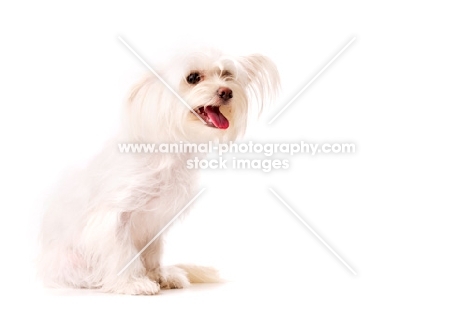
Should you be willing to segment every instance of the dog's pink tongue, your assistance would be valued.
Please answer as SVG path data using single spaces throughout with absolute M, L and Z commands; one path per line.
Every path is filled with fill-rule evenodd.
M 210 120 L 213 124 L 216 127 L 220 129 L 227 129 L 229 126 L 229 122 L 225 117 L 219 110 L 219 106 L 208 106 L 205 108 L 205 112 L 208 116 Z

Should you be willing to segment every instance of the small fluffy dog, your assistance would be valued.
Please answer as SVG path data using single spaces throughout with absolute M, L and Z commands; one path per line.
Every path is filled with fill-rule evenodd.
M 165 143 L 176 142 L 205 143 L 209 141 L 222 142 L 233 141 L 244 134 L 254 104 L 261 110 L 264 104 L 273 98 L 279 86 L 278 72 L 271 60 L 261 55 L 252 55 L 244 57 L 228 57 L 217 51 L 207 50 L 177 58 L 159 71 L 160 76 L 193 110 L 188 109 L 154 74 L 148 74 L 132 89 L 125 104 L 122 126 L 118 134 L 86 168 L 65 178 L 56 192 L 48 201 L 40 236 L 41 252 L 39 259 L 39 274 L 47 286 L 64 286 L 80 288 L 96 288 L 106 292 L 129 294 L 157 294 L 161 288 L 182 288 L 193 282 L 213 281 L 216 277 L 215 270 L 192 266 L 161 266 L 163 233 L 133 262 L 123 272 L 119 273 L 144 246 L 156 236 L 197 193 L 196 171 L 186 168 L 186 161 L 201 154 L 119 153 L 118 143 Z

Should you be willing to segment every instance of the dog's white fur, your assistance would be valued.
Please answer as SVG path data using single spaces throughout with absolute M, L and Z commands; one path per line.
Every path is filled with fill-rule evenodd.
M 204 51 L 177 58 L 160 71 L 160 75 L 193 109 L 203 105 L 218 105 L 230 124 L 229 128 L 221 129 L 206 126 L 191 112 L 152 73 L 145 76 L 131 91 L 125 105 L 124 118 L 120 132 L 86 168 L 65 178 L 53 196 L 48 201 L 40 237 L 41 249 L 38 265 L 40 275 L 47 286 L 65 286 L 81 288 L 98 288 L 103 291 L 127 294 L 155 294 L 162 288 L 183 288 L 191 282 L 212 281 L 216 279 L 215 271 L 192 266 L 160 266 L 163 236 L 154 241 L 121 275 L 117 274 L 197 193 L 196 171 L 187 169 L 186 161 L 200 154 L 177 154 L 149 153 L 131 154 L 119 153 L 117 143 L 146 143 L 232 141 L 244 134 L 253 103 L 257 103 L 260 108 L 275 95 L 279 84 L 278 73 L 274 64 L 265 56 L 228 57 L 215 50 Z M 234 94 L 226 103 L 216 96 L 219 87 L 229 87 Z M 189 74 L 196 71 L 200 73 L 202 81 L 195 85 L 189 84 L 186 79 Z

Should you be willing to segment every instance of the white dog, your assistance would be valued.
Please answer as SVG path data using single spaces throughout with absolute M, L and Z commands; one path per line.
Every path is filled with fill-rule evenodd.
M 226 142 L 235 140 L 243 134 L 246 128 L 249 113 L 254 103 L 260 108 L 275 95 L 279 86 L 279 79 L 276 67 L 268 58 L 258 55 L 234 58 L 225 56 L 217 51 L 209 50 L 175 59 L 159 72 L 163 79 L 193 110 L 188 109 L 157 77 L 151 74 L 147 76 L 132 89 L 126 102 L 121 131 L 84 170 L 67 177 L 61 184 L 55 195 L 48 201 L 40 238 L 41 252 L 39 259 L 39 272 L 46 285 L 85 288 L 97 288 L 103 291 L 127 294 L 156 294 L 162 288 L 182 288 L 193 282 L 209 281 L 215 279 L 214 270 L 191 266 L 160 267 L 163 236 L 159 236 L 140 256 L 121 273 L 119 273 L 141 249 L 167 225 L 173 218 L 197 193 L 196 172 L 187 168 L 186 161 L 201 154 L 119 153 L 118 143 L 152 143 L 185 142 L 204 143 L 210 141 Z

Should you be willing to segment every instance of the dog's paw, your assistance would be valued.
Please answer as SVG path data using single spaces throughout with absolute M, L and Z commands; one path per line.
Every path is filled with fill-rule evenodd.
M 184 288 L 190 285 L 189 279 L 188 279 L 187 274 L 183 269 L 173 266 L 169 266 L 163 267 L 149 272 L 148 275 L 151 279 L 159 283 L 162 289 L 177 289 Z
M 135 295 L 152 295 L 157 294 L 160 290 L 160 285 L 152 280 L 148 278 L 141 278 L 134 280 L 117 287 L 118 286 L 114 286 L 106 290 L 107 291 L 116 293 L 120 294 Z

